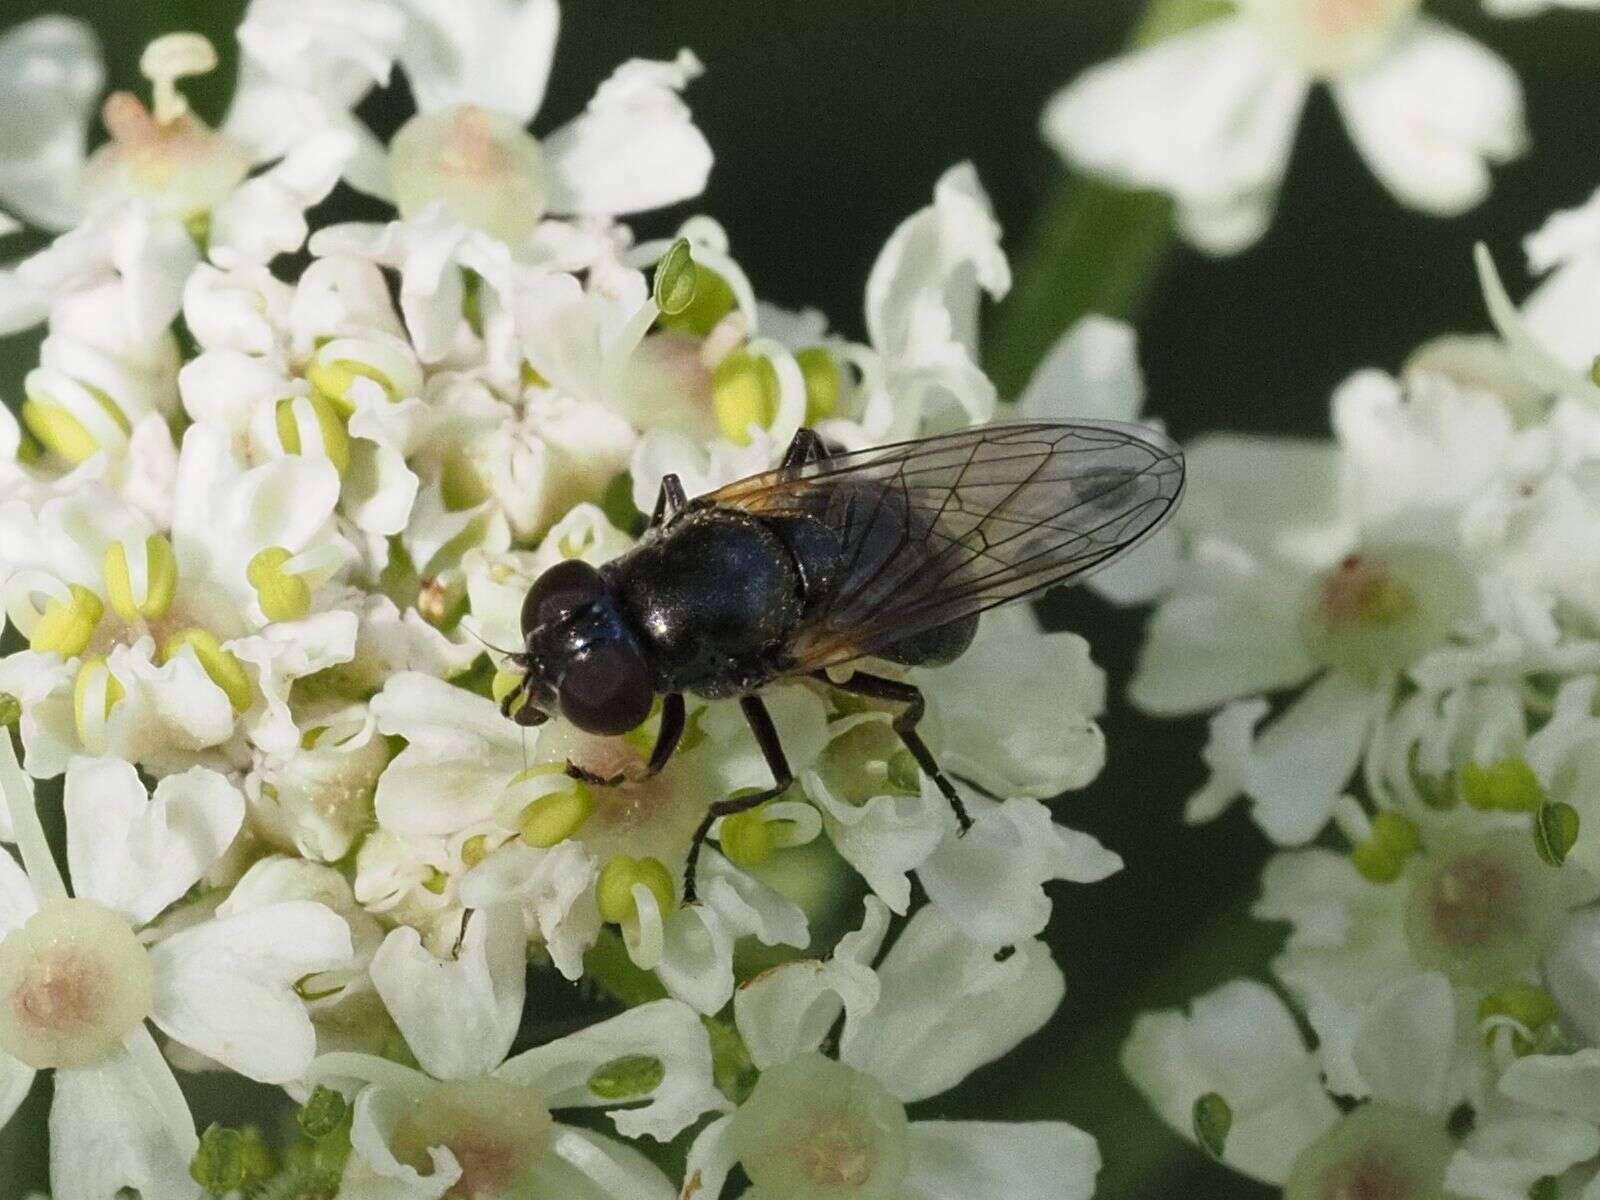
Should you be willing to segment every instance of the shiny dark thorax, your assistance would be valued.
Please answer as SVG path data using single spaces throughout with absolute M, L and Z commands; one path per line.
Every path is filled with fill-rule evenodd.
M 791 650 L 794 634 L 842 588 L 853 587 L 906 542 L 906 510 L 891 504 L 869 504 L 863 495 L 860 520 L 826 521 L 823 514 L 764 517 L 711 505 L 690 505 L 675 521 L 648 534 L 638 547 L 600 568 L 624 618 L 636 634 L 655 673 L 654 686 L 658 692 L 688 691 L 711 699 L 751 693 L 795 668 Z M 876 650 L 876 656 L 909 665 L 951 661 L 970 645 L 979 620 L 976 615 Z

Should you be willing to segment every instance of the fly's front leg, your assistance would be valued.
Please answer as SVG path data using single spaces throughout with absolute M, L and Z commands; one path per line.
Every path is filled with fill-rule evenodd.
M 686 706 L 682 693 L 672 693 L 664 697 L 660 725 L 654 746 L 642 776 L 624 772 L 609 776 L 599 776 L 568 760 L 565 772 L 571 777 L 597 786 L 615 786 L 630 779 L 648 779 L 660 773 L 665 767 L 681 741 L 686 725 Z
M 818 434 L 810 428 L 802 427 L 795 434 L 780 463 L 780 469 L 791 469 L 801 467 L 812 461 L 822 461 L 830 456 L 826 445 Z
M 669 473 L 663 476 L 657 498 L 649 523 L 649 528 L 657 528 L 674 519 L 687 504 L 687 498 L 679 476 L 675 473 Z
M 893 719 L 893 728 L 924 773 L 932 780 L 950 804 L 955 814 L 962 834 L 971 829 L 972 821 L 956 788 L 938 765 L 931 752 L 915 730 L 924 714 L 926 703 L 923 694 L 916 686 L 896 680 L 856 671 L 843 683 L 834 682 L 824 670 L 814 676 L 840 691 L 868 698 L 903 704 L 905 708 Z
M 684 903 L 694 903 L 696 896 L 696 872 L 701 849 L 716 819 L 752 809 L 784 793 L 793 782 L 793 774 L 787 762 L 777 731 L 765 706 L 758 696 L 750 695 L 740 699 L 742 710 L 774 778 L 773 787 L 745 796 L 722 800 L 712 804 L 694 835 L 686 862 L 684 886 Z

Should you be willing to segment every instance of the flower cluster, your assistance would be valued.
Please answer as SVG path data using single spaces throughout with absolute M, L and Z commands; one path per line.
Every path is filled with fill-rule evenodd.
M 1237 1169 L 1299 1197 L 1592 1195 L 1600 1160 L 1600 911 L 1600 703 L 1600 392 L 1592 370 L 1600 351 L 1600 202 L 1555 217 L 1526 243 L 1531 270 L 1546 277 L 1519 311 L 1507 296 L 1486 250 L 1478 262 L 1496 335 L 1442 337 L 1417 349 L 1398 376 L 1363 370 L 1332 398 L 1333 442 L 1207 436 L 1190 447 L 1195 484 L 1177 530 L 1142 563 L 1143 594 L 1158 601 L 1131 693 L 1154 713 L 1215 712 L 1205 755 L 1211 778 L 1188 802 L 1190 820 L 1211 820 L 1240 798 L 1278 851 L 1263 874 L 1255 916 L 1289 926 L 1272 971 L 1279 988 L 1235 980 L 1180 1011 L 1142 1016 L 1124 1050 L 1125 1067 L 1164 1118 Z
M 0 38 L 0 96 L 13 118 L 0 138 L 0 210 L 59 237 L 0 270 L 0 328 L 45 327 L 15 415 L 0 408 L 0 714 L 21 741 L 0 735 L 0 853 L 0 1124 L 11 1117 L 39 1071 L 52 1071 L 51 1186 L 57 1200 L 194 1197 L 275 1182 L 282 1194 L 427 1200 L 447 1196 L 672 1197 L 654 1146 L 700 1125 L 682 1195 L 716 1197 L 737 1163 L 761 1197 L 1088 1197 L 1098 1163 L 1093 1141 L 1068 1125 L 909 1121 L 905 1105 L 940 1093 L 1039 1029 L 1062 999 L 1063 979 L 1038 936 L 1049 921 L 1048 880 L 1097 881 L 1121 863 L 1091 838 L 1056 825 L 1042 802 L 1100 771 L 1102 678 L 1079 637 L 1043 634 L 1026 608 L 996 615 L 958 664 L 910 674 L 930 690 L 926 739 L 964 788 L 975 827 L 959 838 L 948 805 L 896 739 L 887 710 L 809 682 L 776 687 L 768 698 L 798 785 L 777 801 L 720 822 L 688 904 L 682 878 L 693 832 L 712 802 L 771 781 L 734 703 L 691 700 L 683 747 L 658 776 L 632 778 L 655 732 L 598 739 L 557 720 L 531 731 L 500 714 L 528 585 L 563 558 L 598 564 L 631 547 L 668 471 L 693 494 L 772 465 L 802 424 L 847 448 L 990 421 L 997 397 L 974 359 L 978 302 L 1009 285 L 998 230 L 972 168 L 956 166 L 886 244 L 865 286 L 866 344 L 758 301 L 718 224 L 694 215 L 669 239 L 638 241 L 619 217 L 693 199 L 713 162 L 682 95 L 702 67 L 692 54 L 622 64 L 572 122 L 544 131 L 536 120 L 559 23 L 553 0 L 252 0 L 239 29 L 239 89 L 215 128 L 188 106 L 180 82 L 216 65 L 212 44 L 190 33 L 158 38 L 140 60 L 151 91 L 103 99 L 104 144 L 84 154 L 104 75 L 89 32 L 63 18 L 34 21 Z M 1073 332 L 1024 406 L 1043 414 L 1064 380 L 1106 414 L 1138 404 L 1126 329 L 1094 322 Z M 288 1143 L 250 1127 L 197 1131 L 178 1077 L 219 1070 L 281 1088 L 303 1107 Z M 386 143 L 354 111 L 399 68 L 418 110 Z M 392 203 L 393 221 L 312 227 L 311 211 L 340 186 Z M 64 809 L 65 878 L 39 808 Z M 913 875 L 928 902 L 910 916 Z
M 1068 162 L 1125 187 L 1159 191 L 1171 196 L 1183 236 L 1211 254 L 1235 253 L 1257 242 L 1271 222 L 1302 112 L 1314 85 L 1327 84 L 1355 147 L 1385 188 L 1405 205 L 1439 216 L 1458 215 L 1483 201 L 1490 191 L 1490 167 L 1516 159 L 1527 147 L 1521 88 L 1512 68 L 1487 47 L 1422 12 L 1421 0 L 1231 0 L 1205 5 L 1166 0 L 1153 4 L 1142 31 L 1144 44 L 1119 59 L 1093 67 L 1054 97 L 1043 115 L 1044 136 Z M 1485 0 L 1496 16 L 1528 15 L 1560 0 Z

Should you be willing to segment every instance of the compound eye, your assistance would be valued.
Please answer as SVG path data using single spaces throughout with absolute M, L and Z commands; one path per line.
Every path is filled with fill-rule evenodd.
M 558 699 L 562 715 L 585 732 L 602 736 L 616 736 L 634 730 L 647 719 L 654 701 L 650 674 L 643 658 L 634 647 L 623 643 L 607 643 L 593 646 L 572 662 L 559 688 Z
M 525 637 L 538 626 L 559 620 L 592 603 L 604 593 L 605 585 L 597 570 L 582 560 L 570 559 L 557 563 L 548 569 L 533 583 L 524 600 L 521 616 L 522 633 Z

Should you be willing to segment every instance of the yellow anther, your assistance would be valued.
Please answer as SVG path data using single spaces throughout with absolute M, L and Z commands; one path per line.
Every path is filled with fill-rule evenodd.
M 126 694 L 123 686 L 110 671 L 104 658 L 96 657 L 85 660 L 80 667 L 74 680 L 73 699 L 74 722 L 80 742 L 92 748 L 98 741 L 98 734 L 114 707 Z M 99 693 L 99 711 L 95 712 L 92 698 Z
M 190 648 L 209 678 L 224 692 L 236 712 L 244 712 L 251 706 L 252 686 L 248 675 L 241 661 L 232 653 L 223 648 L 216 637 L 208 631 L 200 628 L 188 628 L 172 634 L 161 647 L 161 662 L 165 664 L 178 655 L 186 647 Z
M 735 351 L 720 363 L 713 375 L 713 406 L 720 431 L 730 441 L 738 445 L 747 445 L 750 441 L 749 427 L 753 424 L 765 428 L 776 418 L 779 404 L 779 383 L 776 371 L 769 359 L 743 351 Z
M 442 895 L 447 889 L 449 878 L 444 872 L 436 868 L 430 867 L 429 873 L 424 879 L 421 886 L 429 892 L 435 895 Z
M 88 647 L 105 607 L 97 594 L 81 585 L 73 584 L 69 586 L 71 601 L 54 598 L 47 602 L 43 614 L 33 628 L 29 642 L 30 649 L 39 652 L 54 652 L 67 659 L 79 655 Z
M 633 892 L 634 884 L 644 884 L 656 898 L 662 915 L 670 912 L 675 903 L 676 889 L 671 873 L 659 859 L 648 857 L 640 859 L 619 855 L 608 860 L 602 869 L 596 887 L 596 901 L 602 920 L 619 925 L 637 917 L 637 907 Z
M 158 620 L 168 612 L 175 596 L 178 580 L 178 567 L 171 542 L 163 535 L 156 534 L 145 538 L 143 569 L 136 571 L 130 563 L 129 548 L 123 541 L 112 542 L 106 549 L 103 566 L 107 595 L 112 609 L 123 622 L 131 623 L 139 619 Z
M 813 425 L 836 414 L 838 410 L 841 388 L 840 372 L 832 354 L 819 346 L 798 351 L 794 356 L 804 379 L 806 394 L 806 425 Z
M 496 671 L 491 680 L 491 697 L 498 704 L 502 702 L 520 687 L 525 677 L 522 673 L 501 669 Z
M 303 453 L 310 429 L 302 429 L 302 423 L 308 416 L 316 425 L 324 453 L 342 478 L 348 468 L 350 456 L 349 439 L 341 413 L 334 403 L 320 395 L 280 400 L 276 408 L 276 427 L 280 443 L 285 453 L 298 455 Z
M 719 273 L 702 263 L 693 262 L 693 295 L 687 307 L 676 313 L 663 312 L 658 319 L 658 325 L 663 328 L 685 332 L 701 337 L 708 335 L 726 315 L 737 307 L 737 300 L 730 286 Z
M 461 850 L 462 863 L 469 869 L 481 863 L 487 856 L 489 852 L 488 836 L 480 834 L 470 837 L 463 844 Z
M 62 405 L 47 397 L 31 394 L 24 401 L 21 412 L 22 423 L 42 446 L 73 465 L 80 464 L 102 449 L 100 443 L 79 418 Z M 80 385 L 100 406 L 124 434 L 131 432 L 131 424 L 125 414 L 107 394 L 96 388 Z
M 441 464 L 440 493 L 446 512 L 460 512 L 475 508 L 489 498 L 491 493 L 476 466 L 467 455 L 458 451 L 447 454 Z
M 368 379 L 378 384 L 392 402 L 397 398 L 393 382 L 387 375 L 369 364 L 347 359 L 324 361 L 319 357 L 312 360 L 306 371 L 306 377 L 313 387 L 316 396 L 331 404 L 336 411 L 346 417 L 355 412 L 356 402 L 350 392 L 357 379 Z
M 292 621 L 304 618 L 311 609 L 311 587 L 302 576 L 285 570 L 285 565 L 294 555 L 284 547 L 270 547 L 255 554 L 247 566 L 247 578 L 254 589 L 262 611 L 269 621 Z
M 589 788 L 581 781 L 574 781 L 571 788 L 547 794 L 529 803 L 518 817 L 519 834 L 524 843 L 535 848 L 550 848 L 575 835 L 593 813 L 594 801 Z

